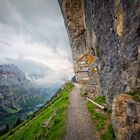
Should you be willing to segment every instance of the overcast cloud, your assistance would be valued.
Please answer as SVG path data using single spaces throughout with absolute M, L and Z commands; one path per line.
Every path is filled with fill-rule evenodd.
M 71 52 L 69 44 L 68 38 L 59 6 L 57 0 L 0 0 L 0 64 L 4 64 L 6 63 L 11 64 L 15 64 L 25 72 L 29 74 L 33 74 L 42 75 L 43 79 L 39 79 L 43 81 L 55 82 L 62 81 L 71 77 L 72 77 L 73 73 L 71 56 Z

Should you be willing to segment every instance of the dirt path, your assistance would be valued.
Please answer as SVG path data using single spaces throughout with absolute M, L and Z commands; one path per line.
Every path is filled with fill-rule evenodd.
M 97 140 L 95 132 L 94 133 L 95 129 L 93 126 L 93 124 L 90 118 L 87 110 L 85 101 L 79 94 L 80 89 L 79 85 L 76 85 L 74 89 L 72 91 L 70 95 L 70 104 L 68 108 L 68 116 L 66 132 L 64 139 L 65 140 Z

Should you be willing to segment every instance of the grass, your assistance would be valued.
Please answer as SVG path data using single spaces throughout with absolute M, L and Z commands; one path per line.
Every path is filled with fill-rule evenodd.
M 87 103 L 88 111 L 90 112 L 91 116 L 94 121 L 96 125 L 97 130 L 100 130 L 104 128 L 105 124 L 105 120 L 107 119 L 105 115 L 100 113 L 101 112 L 97 112 L 95 109 L 95 105 L 94 107 L 93 103 L 89 102 Z
M 102 135 L 101 133 L 100 140 L 115 140 L 115 136 L 113 128 L 111 124 L 110 124 L 107 129 Z
M 68 95 L 72 89 L 73 87 L 74 86 L 70 83 L 66 83 L 63 89 L 59 90 L 56 97 L 48 104 L 47 104 L 39 111 L 35 114 L 34 113 L 33 117 L 27 120 L 18 126 L 14 129 L 9 132 L 2 137 L 1 136 L 0 140 L 47 140 L 58 140 L 62 138 L 64 131 L 65 127 L 66 115 L 66 111 L 69 101 Z M 48 126 L 49 127 L 43 127 L 43 123 L 48 120 L 48 118 L 52 115 L 54 111 L 58 111 L 57 112 L 49 123 Z
M 114 133 L 110 120 L 110 111 L 105 112 L 98 109 L 96 107 L 93 103 L 89 102 L 87 102 L 87 106 L 89 113 L 90 111 L 91 117 L 92 119 L 95 124 L 97 130 L 100 136 L 100 140 L 115 140 L 115 136 Z M 105 104 L 105 98 L 100 96 L 98 97 L 96 97 L 94 101 L 100 104 Z
M 1 105 L 2 109 L 6 111 L 7 112 L 12 114 L 18 112 L 18 110 L 14 108 L 11 108 L 7 106 L 3 105 Z
M 105 104 L 105 97 L 103 96 L 100 96 L 96 97 L 94 101 L 98 103 L 99 104 Z
M 140 102 L 140 89 L 136 89 L 127 93 L 128 95 L 132 96 L 133 99 L 139 102 Z

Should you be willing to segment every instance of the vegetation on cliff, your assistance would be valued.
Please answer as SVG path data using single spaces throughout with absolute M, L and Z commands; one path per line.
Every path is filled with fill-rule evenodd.
M 140 102 L 140 89 L 136 89 L 134 90 L 127 93 L 127 94 L 133 97 L 133 99 L 139 102 Z
M 51 140 L 56 140 L 61 139 L 61 138 L 63 135 L 65 127 L 66 110 L 69 102 L 68 95 L 72 89 L 73 87 L 74 86 L 70 83 L 66 83 L 58 92 L 54 98 L 40 110 L 36 113 L 34 114 L 32 118 L 29 119 L 22 123 L 14 129 L 10 131 L 2 137 L 0 139 L 3 140 L 17 140 L 15 139 L 22 140 L 46 140 L 44 139 Z

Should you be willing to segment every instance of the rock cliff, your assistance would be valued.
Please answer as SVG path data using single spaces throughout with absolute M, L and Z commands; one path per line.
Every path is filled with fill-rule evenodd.
M 137 102 L 133 100 L 130 96 L 125 94 L 123 94 L 115 96 L 115 98 L 113 102 L 113 106 L 112 121 L 117 138 L 117 140 L 138 140 L 140 137 L 140 107 L 140 103 Z
M 107 102 L 111 104 L 114 96 L 121 93 L 140 87 L 140 47 L 139 49 L 140 43 L 140 0 L 135 0 L 131 1 L 131 0 L 126 1 L 124 0 L 76 0 L 78 1 L 72 0 L 59 0 L 60 5 L 64 19 L 65 23 L 69 36 L 72 50 L 74 66 L 75 66 L 76 60 L 79 56 L 88 50 L 93 48 L 95 51 L 95 56 L 98 61 L 97 67 L 98 71 L 98 77 L 102 95 L 106 97 Z
M 74 68 L 76 76 L 78 76 L 77 65 L 78 67 L 79 58 L 84 57 L 86 53 L 93 52 L 94 58 L 94 62 L 96 62 L 96 69 L 92 69 L 90 72 L 90 66 L 88 69 L 89 80 L 86 86 L 86 94 L 92 98 L 98 95 L 104 95 L 108 104 L 112 105 L 113 102 L 112 124 L 116 135 L 118 140 L 131 140 L 135 139 L 138 140 L 140 131 L 139 116 L 140 112 L 139 103 L 134 101 L 129 97 L 125 95 L 118 95 L 136 89 L 140 88 L 140 0 L 59 0 L 60 5 L 64 19 L 65 25 L 69 35 L 70 41 L 73 57 Z M 95 73 L 93 72 L 98 71 Z

